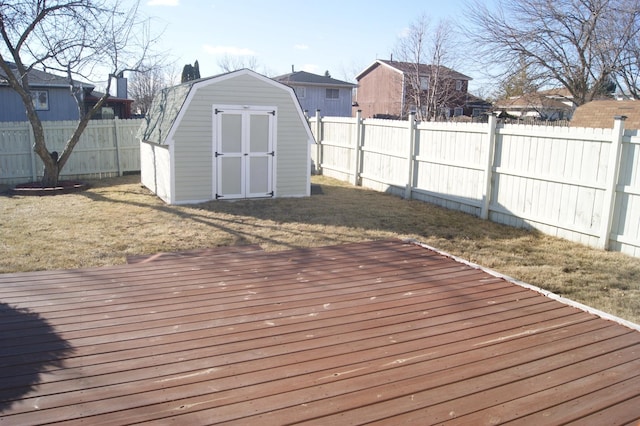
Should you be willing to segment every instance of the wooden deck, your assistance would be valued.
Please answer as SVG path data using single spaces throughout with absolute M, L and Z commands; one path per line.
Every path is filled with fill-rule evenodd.
M 224 424 L 261 425 L 300 423 L 328 425 L 359 424 L 516 424 L 531 425 L 575 423 L 581 425 L 637 424 L 640 417 L 640 332 L 567 305 L 414 244 L 397 241 L 382 241 L 268 253 L 252 247 L 133 259 L 131 264 L 113 267 L 0 275 L 0 425 L 56 424 Z

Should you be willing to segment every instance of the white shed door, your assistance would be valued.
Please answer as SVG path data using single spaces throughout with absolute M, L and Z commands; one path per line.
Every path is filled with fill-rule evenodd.
M 227 107 L 225 108 L 214 108 L 214 135 L 216 182 L 216 198 L 229 199 L 240 198 L 269 197 L 273 195 L 274 124 L 275 118 L 275 108 L 266 109 Z

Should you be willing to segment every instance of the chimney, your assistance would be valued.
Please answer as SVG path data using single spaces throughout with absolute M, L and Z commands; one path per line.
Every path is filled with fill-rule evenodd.
M 293 63 L 291 67 L 291 72 L 294 73 L 295 72 Z
M 127 79 L 123 77 L 123 73 L 120 73 L 116 78 L 116 96 L 117 98 L 126 99 L 128 98 L 128 94 Z

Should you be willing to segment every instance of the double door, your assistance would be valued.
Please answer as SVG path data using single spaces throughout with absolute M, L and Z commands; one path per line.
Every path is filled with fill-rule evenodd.
M 273 170 L 276 108 L 252 107 L 222 107 L 214 107 L 214 123 L 215 181 L 214 185 L 216 199 L 229 199 L 267 197 L 273 196 Z

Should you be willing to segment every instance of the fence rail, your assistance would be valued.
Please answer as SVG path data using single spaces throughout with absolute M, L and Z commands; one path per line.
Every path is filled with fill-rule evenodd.
M 128 120 L 94 120 L 90 122 L 61 173 L 61 179 L 76 179 L 122 175 L 127 172 L 140 172 L 139 142 L 136 137 L 139 128 L 142 123 L 142 119 Z M 13 184 L 39 180 L 43 173 L 43 165 L 40 159 L 32 150 L 33 140 L 31 128 L 28 122 L 1 122 L 0 127 L 0 184 Z M 47 145 L 50 151 L 62 151 L 66 142 L 77 125 L 76 121 L 49 121 L 43 123 Z
M 486 123 L 416 123 L 411 119 L 407 121 L 321 117 L 317 115 L 309 120 L 318 144 L 312 156 L 316 169 L 323 174 L 373 189 L 432 203 L 512 226 L 537 229 L 545 233 L 600 248 L 614 250 L 640 258 L 640 140 L 635 131 L 624 131 L 624 118 L 612 119 L 613 129 L 593 129 L 501 124 L 493 117 Z

